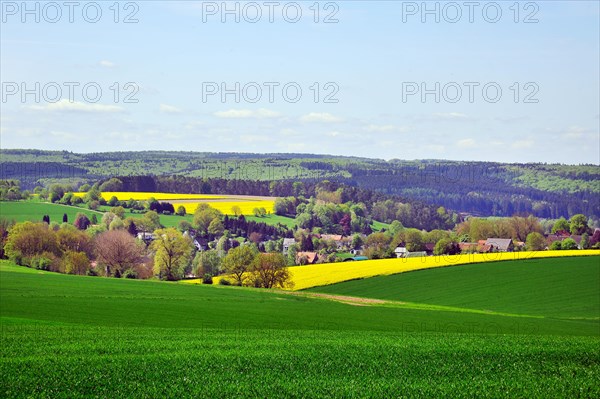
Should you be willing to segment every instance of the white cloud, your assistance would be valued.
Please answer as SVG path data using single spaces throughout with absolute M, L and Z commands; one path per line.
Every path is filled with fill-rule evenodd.
M 336 137 L 341 135 L 342 134 L 338 131 L 329 131 L 331 132 L 327 132 L 326 135 L 332 137 Z
M 519 149 L 525 149 L 530 148 L 534 146 L 534 141 L 530 139 L 526 139 L 528 140 L 520 140 L 516 141 L 512 144 L 512 148 Z
M 100 66 L 108 68 L 112 68 L 116 67 L 116 64 L 110 61 L 106 60 L 103 60 L 99 62 Z
M 462 139 L 464 140 L 460 140 L 457 142 L 457 146 L 461 148 L 472 148 L 476 147 L 476 143 L 474 139 Z
M 165 104 L 160 104 L 159 108 L 160 112 L 165 113 L 169 113 L 174 114 L 183 112 L 182 111 L 182 110 L 174 106 L 169 105 Z
M 187 122 L 183 127 L 187 130 L 193 130 L 206 127 L 206 123 L 202 121 L 189 121 L 191 122 Z
M 590 130 L 579 126 L 570 126 L 562 135 L 564 138 L 573 139 L 581 138 L 588 135 L 592 132 Z
M 436 118 L 441 119 L 467 119 L 468 117 L 466 114 L 454 112 L 450 112 L 448 113 L 435 113 L 432 115 Z
M 117 105 L 94 104 L 79 102 L 72 102 L 66 99 L 63 99 L 55 103 L 49 103 L 42 105 L 29 106 L 28 108 L 33 110 L 66 112 L 113 113 L 122 112 L 125 110 Z
M 311 122 L 332 123 L 337 123 L 343 121 L 343 119 L 335 116 L 329 113 L 320 113 L 312 112 L 308 114 L 301 117 L 300 120 L 303 122 Z
M 234 119 L 254 118 L 255 119 L 276 118 L 282 116 L 278 112 L 263 108 L 257 110 L 239 109 L 231 109 L 227 111 L 223 111 L 215 112 L 214 115 L 219 118 Z

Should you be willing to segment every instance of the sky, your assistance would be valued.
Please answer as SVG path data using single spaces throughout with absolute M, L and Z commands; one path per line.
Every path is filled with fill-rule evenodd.
M 600 164 L 600 14 L 598 1 L 398 2 L 389 1 L 285 2 L 106 1 L 42 2 L 1 1 L 0 70 L 2 84 L 0 148 L 30 148 L 84 152 L 148 150 L 279 153 L 312 153 L 388 159 L 431 159 Z

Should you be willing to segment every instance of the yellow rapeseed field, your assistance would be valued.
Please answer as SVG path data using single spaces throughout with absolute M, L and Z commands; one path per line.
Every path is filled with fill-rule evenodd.
M 294 290 L 299 290 L 317 286 L 327 285 L 355 279 L 365 278 L 380 275 L 386 275 L 424 269 L 465 264 L 510 260 L 520 260 L 538 258 L 572 256 L 600 255 L 600 250 L 569 250 L 563 251 L 510 252 L 483 254 L 469 254 L 392 259 L 343 262 L 289 267 L 294 283 Z
M 202 201 L 203 203 L 207 203 L 212 207 L 219 210 L 224 214 L 233 214 L 232 209 L 233 206 L 239 206 L 243 215 L 252 215 L 254 208 L 259 208 L 264 207 L 268 213 L 273 213 L 274 201 L 268 201 L 262 200 L 250 201 L 246 200 L 244 201 Z M 175 201 L 170 201 L 176 208 L 180 205 L 183 205 L 186 209 L 186 213 L 193 214 L 199 203 L 192 203 L 188 202 L 182 203 Z
M 342 262 L 289 267 L 294 285 L 293 290 L 300 290 L 318 286 L 328 285 L 345 281 L 384 275 L 396 274 L 410 271 L 474 263 L 479 263 L 510 260 L 520 260 L 551 257 L 581 256 L 600 255 L 600 250 L 568 250 L 566 251 L 549 251 L 513 252 L 482 254 L 469 254 L 392 259 L 358 261 L 348 262 Z M 186 283 L 199 284 L 202 280 L 187 280 Z M 214 284 L 218 284 L 220 278 L 228 276 L 213 277 Z
M 206 203 L 222 212 L 224 214 L 233 214 L 232 209 L 233 206 L 239 206 L 243 215 L 252 215 L 254 208 L 264 208 L 268 213 L 272 213 L 274 209 L 274 200 L 266 200 L 259 197 L 255 198 L 231 195 L 195 194 L 162 193 L 144 192 L 102 192 L 102 197 L 107 201 L 114 196 L 121 201 L 126 201 L 130 199 L 138 201 L 144 201 L 150 198 L 154 198 L 159 201 L 167 201 L 173 204 L 176 209 L 180 205 L 184 206 L 187 214 L 193 214 L 200 203 Z M 86 193 L 74 193 L 78 196 L 82 196 Z M 198 202 L 193 201 L 198 199 Z
M 121 201 L 126 201 L 130 199 L 138 201 L 145 201 L 152 197 L 159 201 L 188 200 L 199 199 L 197 200 L 216 199 L 224 199 L 228 196 L 208 194 L 189 194 L 167 193 L 143 192 L 102 192 L 102 197 L 108 201 L 111 197 L 115 196 Z

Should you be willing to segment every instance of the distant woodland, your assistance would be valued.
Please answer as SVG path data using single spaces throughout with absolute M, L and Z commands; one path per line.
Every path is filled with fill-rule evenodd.
M 431 224 L 440 206 L 454 212 L 482 216 L 500 216 L 529 215 L 553 219 L 581 214 L 596 218 L 600 217 L 600 165 L 516 164 L 430 160 L 404 161 L 302 154 L 258 154 L 171 152 L 125 152 L 82 154 L 63 151 L 18 150 L 0 150 L 0 179 L 17 179 L 24 190 L 56 183 L 83 184 L 117 176 L 123 182 L 125 191 L 155 191 L 189 193 L 268 195 L 284 197 L 297 196 L 313 196 L 320 183 L 325 182 L 332 191 L 341 189 L 342 201 L 364 202 L 372 204 L 390 199 L 411 204 L 412 215 L 411 225 Z

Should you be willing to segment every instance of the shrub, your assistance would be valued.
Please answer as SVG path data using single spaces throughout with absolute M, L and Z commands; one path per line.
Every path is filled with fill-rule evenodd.
M 125 271 L 122 276 L 122 277 L 130 279 L 137 279 L 138 277 L 138 275 L 135 269 L 130 268 L 130 269 L 125 270 Z
M 562 248 L 561 242 L 559 241 L 556 241 L 552 242 L 549 248 L 551 250 L 561 250 Z
M 34 256 L 29 259 L 22 259 L 29 267 L 40 270 L 53 271 L 59 271 L 60 267 L 58 265 L 57 259 L 55 255 L 48 252 L 45 252 L 41 254 Z
M 89 270 L 88 268 L 87 275 L 90 276 L 98 276 L 98 271 L 94 268 L 90 268 Z
M 204 275 L 202 281 L 203 284 L 213 284 L 212 274 L 208 273 Z
M 90 262 L 88 256 L 83 252 L 67 251 L 64 256 L 63 260 L 65 271 L 66 273 L 71 274 L 86 275 L 88 270 L 90 267 Z
M 563 250 L 573 250 L 578 249 L 578 245 L 577 245 L 576 241 L 571 238 L 566 238 L 566 239 L 562 241 L 561 248 Z
M 231 283 L 228 279 L 224 278 L 221 278 L 219 281 L 219 285 L 230 286 L 231 284 Z

